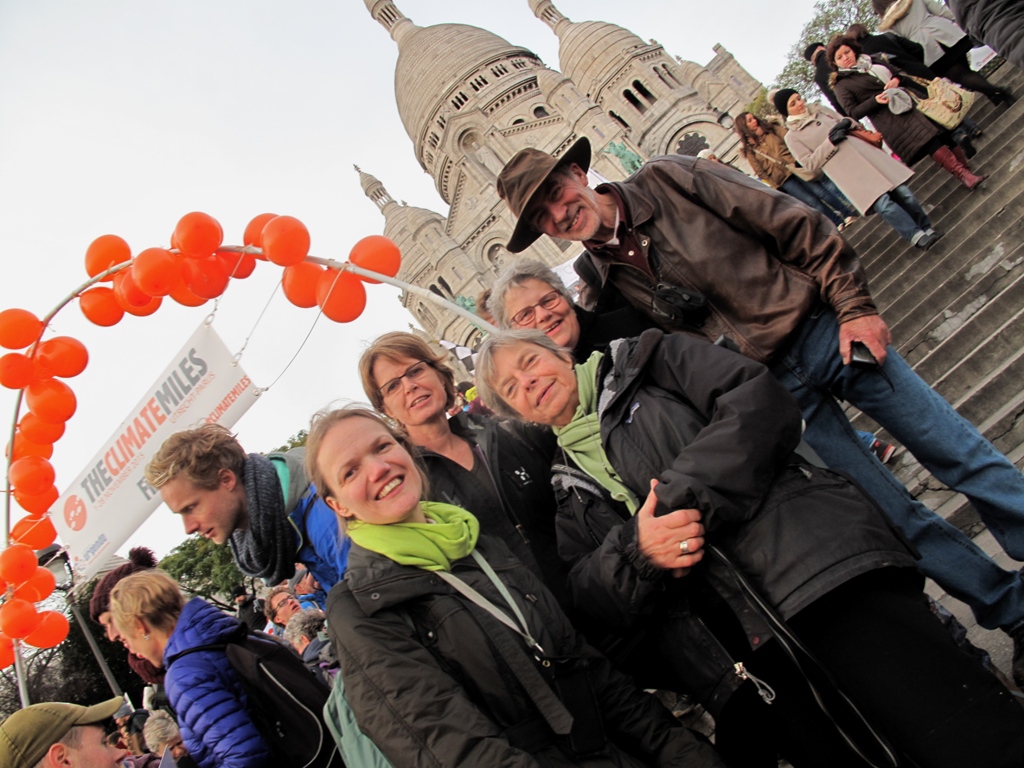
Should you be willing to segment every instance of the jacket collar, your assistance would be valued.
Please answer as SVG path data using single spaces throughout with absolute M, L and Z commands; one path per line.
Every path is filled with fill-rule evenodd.
M 907 15 L 913 3 L 913 0 L 896 0 L 886 11 L 878 26 L 878 32 L 883 33 L 889 30 L 899 21 Z
M 612 342 L 604 364 L 598 374 L 599 386 L 598 413 L 601 418 L 609 411 L 627 394 L 632 392 L 637 381 L 654 351 L 660 344 L 665 334 L 659 329 L 649 329 L 635 339 L 619 339 Z
M 632 231 L 650 221 L 654 217 L 655 207 L 649 198 L 629 183 L 628 179 L 623 182 L 608 182 L 600 184 L 595 188 L 596 192 L 613 194 L 618 200 L 622 217 L 621 226 L 625 226 L 627 231 Z M 592 261 L 600 276 L 602 287 L 607 281 L 612 260 L 602 254 L 599 244 L 584 245 L 593 256 Z

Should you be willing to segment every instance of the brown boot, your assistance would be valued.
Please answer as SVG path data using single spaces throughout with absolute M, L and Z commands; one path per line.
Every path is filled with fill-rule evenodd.
M 957 160 L 964 166 L 971 170 L 969 164 L 969 159 L 966 151 L 963 146 L 959 144 L 956 144 L 950 148 Z
M 948 146 L 943 146 L 931 155 L 932 159 L 944 169 L 960 181 L 963 186 L 970 190 L 974 190 L 986 179 L 988 175 L 976 175 L 962 162 L 958 158 Z

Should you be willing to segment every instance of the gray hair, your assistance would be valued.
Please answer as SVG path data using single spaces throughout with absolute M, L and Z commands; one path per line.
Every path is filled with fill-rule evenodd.
M 325 613 L 317 608 L 304 609 L 296 614 L 288 621 L 283 634 L 283 639 L 290 645 L 297 648 L 297 642 L 302 636 L 310 641 L 314 640 L 325 625 Z
M 524 259 L 512 263 L 501 272 L 492 287 L 487 309 L 493 317 L 496 324 L 502 329 L 510 329 L 512 320 L 506 317 L 506 295 L 510 289 L 521 286 L 525 281 L 533 279 L 547 284 L 562 295 L 571 306 L 574 302 L 572 295 L 555 272 L 541 261 L 534 259 Z
M 152 711 L 143 728 L 143 737 L 147 747 L 152 752 L 157 753 L 160 747 L 177 740 L 180 735 L 179 727 L 173 718 L 167 713 L 161 710 Z
M 572 361 L 571 352 L 553 341 L 542 331 L 535 329 L 502 330 L 486 338 L 480 346 L 475 368 L 477 388 L 480 397 L 499 416 L 521 420 L 526 420 L 504 400 L 493 384 L 497 374 L 494 361 L 495 353 L 500 350 L 516 347 L 523 344 L 531 344 L 552 352 L 562 358 Z

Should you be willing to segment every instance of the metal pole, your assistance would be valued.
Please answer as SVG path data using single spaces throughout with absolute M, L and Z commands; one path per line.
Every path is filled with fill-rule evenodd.
M 81 629 L 104 676 L 114 695 L 118 697 L 123 696 L 123 692 L 112 673 L 96 641 L 86 623 L 72 595 L 68 592 L 67 597 L 67 601 Z
M 29 696 L 25 671 L 24 662 L 21 651 L 21 641 L 18 639 L 13 639 L 13 646 L 15 666 L 15 670 L 22 707 L 23 708 L 30 706 L 31 702 Z

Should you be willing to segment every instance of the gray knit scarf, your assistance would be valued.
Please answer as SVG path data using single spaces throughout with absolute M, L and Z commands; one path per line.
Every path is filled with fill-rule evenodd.
M 267 585 L 274 585 L 293 575 L 296 552 L 296 536 L 288 518 L 281 481 L 272 461 L 261 455 L 249 454 L 243 466 L 243 482 L 245 489 L 249 522 L 246 530 L 236 530 L 229 539 L 239 569 L 249 576 L 261 578 Z

